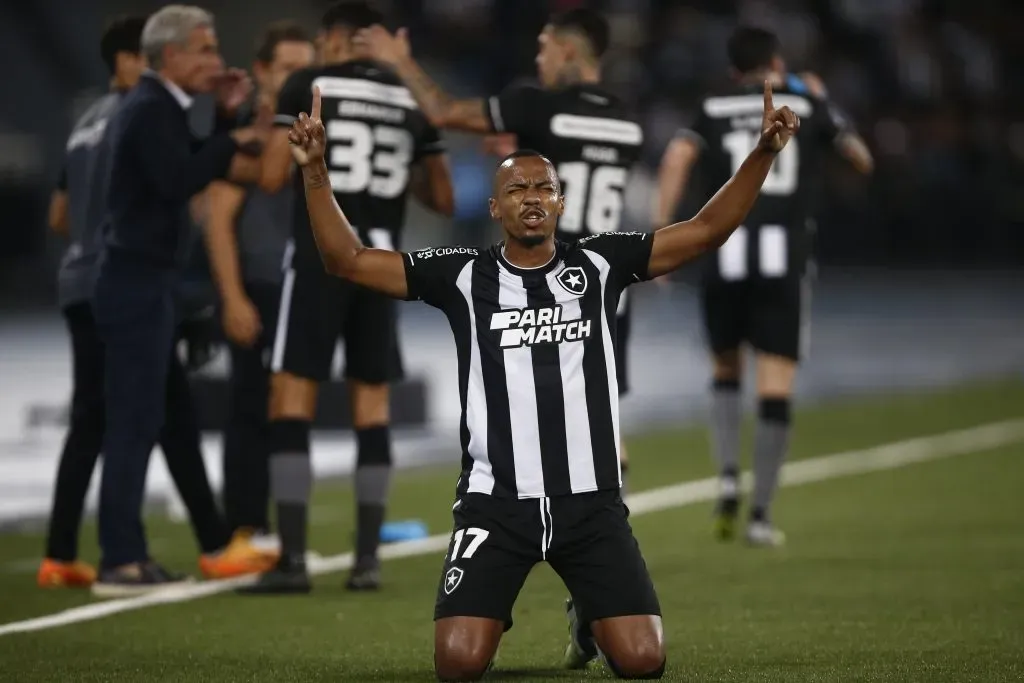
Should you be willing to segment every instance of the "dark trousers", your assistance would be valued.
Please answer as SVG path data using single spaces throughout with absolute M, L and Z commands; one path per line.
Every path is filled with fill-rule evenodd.
M 275 335 L 281 287 L 272 283 L 246 283 L 246 293 L 258 311 L 262 325 L 261 337 L 250 347 L 243 347 L 229 342 L 231 365 L 229 411 L 224 433 L 224 481 L 223 498 L 225 513 L 229 527 L 234 530 L 246 527 L 254 529 L 269 529 L 268 507 L 269 499 L 269 444 L 268 411 L 270 374 L 269 361 Z
M 186 374 L 174 355 L 175 321 L 173 273 L 111 260 L 103 265 L 97 282 L 93 312 L 104 351 L 105 423 L 102 449 L 104 460 L 100 491 L 99 534 L 103 568 L 149 560 L 142 520 L 142 505 L 150 453 L 157 441 L 163 437 L 168 466 L 174 476 L 183 498 L 198 505 L 193 521 L 198 533 L 202 529 L 201 545 L 206 552 L 221 546 L 228 540 L 223 526 L 206 538 L 207 529 L 213 529 L 213 519 L 219 520 L 199 446 L 198 430 Z
M 46 557 L 64 561 L 77 559 L 78 537 L 85 498 L 102 445 L 105 431 L 105 350 L 97 332 L 91 305 L 87 301 L 64 308 L 63 314 L 70 335 L 72 351 L 73 385 L 68 431 L 60 458 L 46 543 Z M 170 361 L 167 381 L 166 414 L 159 441 L 165 455 L 169 471 L 188 511 L 194 532 L 202 552 L 211 552 L 226 544 L 227 531 L 216 507 L 202 460 L 198 427 L 185 371 L 176 355 Z

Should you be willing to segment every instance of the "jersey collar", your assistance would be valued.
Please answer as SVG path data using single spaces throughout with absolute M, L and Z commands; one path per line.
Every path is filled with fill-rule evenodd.
M 553 270 L 562 259 L 562 249 L 557 241 L 555 245 L 555 250 L 550 260 L 545 264 L 531 268 L 523 268 L 510 263 L 505 257 L 505 242 L 501 241 L 493 247 L 499 264 L 506 270 L 516 275 L 523 276 L 543 276 Z

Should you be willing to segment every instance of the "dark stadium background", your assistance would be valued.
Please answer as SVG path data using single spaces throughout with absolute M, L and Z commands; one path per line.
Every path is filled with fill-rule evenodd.
M 815 70 L 867 140 L 877 160 L 875 177 L 863 181 L 836 160 L 829 167 L 817 218 L 818 281 L 815 286 L 812 355 L 800 380 L 806 401 L 841 394 L 939 385 L 982 375 L 1018 374 L 1024 366 L 1024 276 L 1024 49 L 1024 5 L 988 0 L 965 2 L 922 0 L 606 0 L 592 3 L 612 17 L 613 46 L 605 74 L 612 87 L 636 103 L 647 136 L 644 163 L 627 193 L 627 227 L 646 230 L 657 162 L 673 131 L 687 122 L 700 93 L 725 77 L 725 37 L 739 21 L 767 26 L 779 34 L 792 71 Z M 118 13 L 152 11 L 163 3 L 140 0 L 36 0 L 0 6 L 0 56 L 4 71 L 0 93 L 0 465 L 26 459 L 29 441 L 53 463 L 69 380 L 66 336 L 55 308 L 54 271 L 63 244 L 45 229 L 45 209 L 72 121 L 107 85 L 96 42 L 106 19 Z M 571 0 L 394 0 L 380 3 L 400 16 L 426 69 L 457 95 L 488 95 L 517 78 L 532 78 L 535 36 L 548 12 L 580 4 Z M 667 287 L 638 287 L 639 315 L 632 354 L 635 396 L 623 407 L 627 431 L 648 423 L 692 418 L 703 405 L 707 374 L 690 268 Z M 428 393 L 425 407 L 414 390 L 411 421 L 439 435 L 436 450 L 451 458 L 454 421 L 454 355 L 445 323 L 425 306 L 403 308 L 403 346 L 414 383 Z M 488 242 L 495 236 L 485 211 L 492 160 L 480 155 L 478 139 L 448 134 L 456 186 L 457 219 L 451 224 L 411 211 L 403 246 Z M 222 49 L 230 65 L 249 66 L 260 30 L 273 19 L 294 18 L 314 27 L 327 1 L 232 0 L 203 3 L 216 14 Z M 48 496 L 49 466 L 36 465 L 36 500 Z M 197 249 L 194 285 L 203 287 L 201 250 Z M 696 210 L 691 200 L 680 213 Z

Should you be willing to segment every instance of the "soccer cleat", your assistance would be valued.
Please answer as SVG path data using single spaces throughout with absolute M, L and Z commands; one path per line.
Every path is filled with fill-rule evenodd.
M 93 596 L 104 598 L 113 597 L 128 597 L 142 595 L 163 589 L 187 585 L 193 582 L 193 578 L 181 573 L 171 572 L 155 562 L 151 562 L 137 563 L 116 569 L 101 570 L 92 586 Z
M 598 650 L 592 635 L 586 625 L 579 621 L 572 599 L 568 598 L 566 602 L 566 613 L 569 623 L 569 642 L 565 650 L 563 658 L 563 664 L 565 668 L 574 670 L 585 669 L 593 662 L 597 660 L 599 655 Z
M 347 590 L 356 592 L 361 591 L 377 591 L 380 587 L 380 562 L 375 558 L 370 558 L 366 560 L 358 562 L 351 572 L 346 582 L 345 586 Z
M 748 525 L 746 532 L 746 540 L 749 545 L 756 547 L 779 547 L 785 544 L 786 537 L 782 531 L 773 526 L 770 522 L 764 521 L 751 521 Z
M 714 534 L 716 538 L 722 541 L 730 541 L 736 536 L 736 524 L 739 508 L 739 499 L 735 497 L 724 497 L 719 499 L 714 512 Z
M 63 587 L 89 587 L 94 583 L 97 577 L 97 572 L 92 566 L 79 560 L 68 562 L 44 558 L 37 572 L 37 584 L 42 588 Z
M 208 579 L 219 579 L 265 572 L 271 569 L 278 560 L 279 555 L 273 551 L 261 550 L 254 545 L 251 540 L 251 532 L 240 530 L 234 534 L 229 544 L 222 550 L 216 553 L 204 554 L 199 558 L 199 567 L 204 577 Z
M 256 582 L 251 585 L 242 587 L 237 590 L 238 594 L 257 595 L 301 594 L 310 593 L 312 586 L 304 560 L 282 555 L 277 564 L 273 568 L 259 576 Z

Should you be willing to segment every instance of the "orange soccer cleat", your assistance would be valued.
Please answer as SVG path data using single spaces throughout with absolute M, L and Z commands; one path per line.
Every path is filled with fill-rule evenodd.
M 278 558 L 278 552 L 260 549 L 253 544 L 250 533 L 246 531 L 238 531 L 233 536 L 230 543 L 222 550 L 216 553 L 202 555 L 199 560 L 199 566 L 202 573 L 207 579 L 221 579 L 268 571 L 274 566 Z
M 44 588 L 61 587 L 90 587 L 97 578 L 97 571 L 90 565 L 84 562 L 77 560 L 70 562 L 61 561 L 48 558 L 44 558 L 37 573 L 37 582 L 39 586 Z

